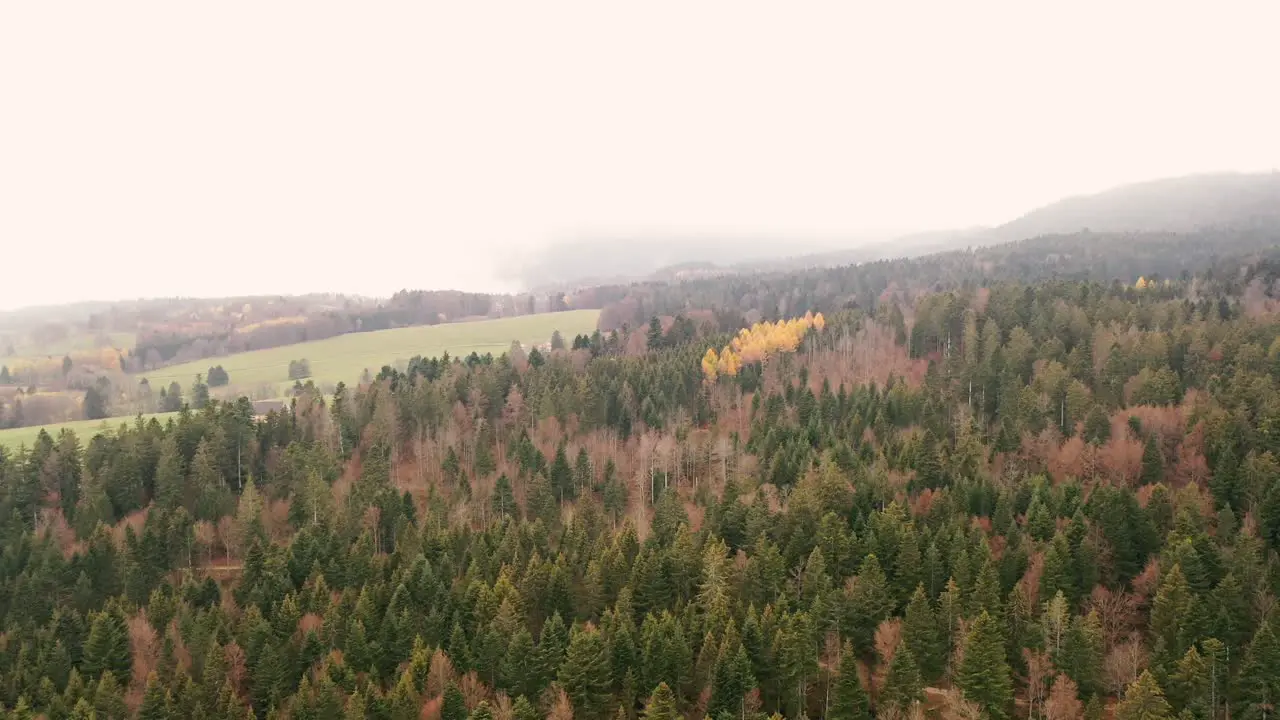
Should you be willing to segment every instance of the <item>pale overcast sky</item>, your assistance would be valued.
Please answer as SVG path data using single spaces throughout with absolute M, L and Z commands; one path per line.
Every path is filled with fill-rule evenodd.
M 1280 168 L 1279 4 L 1272 2 L 698 2 L 271 2 L 13 2 L 0 7 L 0 308 L 86 299 L 329 290 L 385 295 L 401 287 L 499 289 L 493 268 L 518 250 L 584 234 L 661 233 L 837 234 L 884 228 L 937 228 L 999 223 L 1054 199 L 1138 180 L 1207 171 Z

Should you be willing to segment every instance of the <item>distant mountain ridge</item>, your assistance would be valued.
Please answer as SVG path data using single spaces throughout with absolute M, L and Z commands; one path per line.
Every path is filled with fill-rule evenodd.
M 721 274 L 796 270 L 916 256 L 968 247 L 987 246 L 1048 235 L 1077 233 L 1086 230 L 1102 233 L 1145 232 L 1191 232 L 1204 229 L 1280 229 L 1280 172 L 1201 174 L 1128 184 L 1097 193 L 1070 197 L 1032 210 L 998 227 L 897 234 L 866 234 L 835 240 L 777 237 L 630 237 L 613 241 L 579 241 L 556 244 L 522 259 L 508 274 L 530 288 L 547 291 L 636 282 L 669 282 Z
M 1067 198 L 1029 212 L 990 231 L 989 242 L 1005 242 L 1052 234 L 1072 233 L 1087 230 L 1098 232 L 1188 232 L 1208 228 L 1237 228 L 1280 227 L 1280 172 L 1261 174 L 1233 173 L 1194 175 L 1129 184 L 1098 193 Z

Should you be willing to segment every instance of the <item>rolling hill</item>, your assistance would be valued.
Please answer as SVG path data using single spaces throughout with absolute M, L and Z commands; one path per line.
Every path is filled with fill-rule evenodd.
M 1280 226 L 1280 173 L 1194 175 L 1125 185 L 1100 193 L 1067 198 L 1027 213 L 986 233 L 983 238 L 989 244 L 1019 240 L 1043 235 L 1072 233 L 1087 229 L 1093 232 L 1188 232 L 1208 228 L 1226 228 L 1245 229 Z
M 232 388 L 246 389 L 261 385 L 283 386 L 289 384 L 288 368 L 291 361 L 306 358 L 317 383 L 356 382 L 366 368 L 375 373 L 384 365 L 395 365 L 416 355 L 437 356 L 447 351 L 454 356 L 506 352 L 513 341 L 534 345 L 547 342 L 557 330 L 569 340 L 575 335 L 595 331 L 599 310 L 577 310 L 498 319 L 411 327 L 341 335 L 321 340 L 198 360 L 137 374 L 156 389 L 175 381 L 186 388 L 197 374 L 204 374 L 211 366 L 220 365 L 229 373 Z

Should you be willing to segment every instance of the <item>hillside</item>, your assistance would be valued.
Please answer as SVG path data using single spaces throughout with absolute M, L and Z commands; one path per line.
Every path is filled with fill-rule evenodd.
M 291 360 L 308 359 L 311 371 L 310 378 L 319 384 L 355 383 L 366 369 L 375 374 L 385 364 L 396 368 L 415 356 L 434 357 L 446 352 L 455 356 L 506 352 L 514 340 L 526 345 L 537 345 L 548 342 L 553 332 L 557 331 L 570 340 L 577 334 L 589 334 L 596 329 L 598 310 L 577 310 L 490 320 L 484 320 L 346 334 L 321 340 L 198 360 L 138 374 L 138 378 L 146 378 L 154 389 L 175 381 L 186 387 L 197 374 L 204 374 L 213 365 L 221 366 L 230 376 L 232 388 L 248 391 L 263 385 L 278 389 L 291 383 L 288 372 Z
M 1280 173 L 1265 174 L 1229 174 L 1195 175 L 1126 185 L 1096 194 L 1067 198 L 1030 212 L 991 231 L 987 237 L 990 242 L 1012 241 L 1050 234 L 1072 233 L 1087 229 L 1094 232 L 1168 231 L 1188 232 L 1206 228 L 1280 228 Z
M 228 404 L 75 442 L 70 435 L 0 456 L 0 507 L 7 517 L 0 562 L 0 703 L 19 717 L 94 717 L 94 707 L 137 707 L 136 716 L 534 720 L 538 718 L 825 718 L 908 717 L 926 702 L 938 717 L 1020 718 L 1028 704 L 1043 718 L 1137 718 L 1225 717 L 1227 708 L 1249 719 L 1271 713 L 1280 649 L 1274 634 L 1274 589 L 1280 586 L 1280 366 L 1271 360 L 1280 350 L 1279 252 L 1240 234 L 1055 235 L 986 250 L 757 277 L 720 277 L 666 286 L 663 301 L 687 309 L 712 296 L 780 313 L 779 322 L 659 323 L 530 362 L 422 363 L 337 395 L 305 387 L 287 413 L 256 420 Z M 882 285 L 875 309 L 848 305 L 846 298 Z M 1156 269 L 1165 277 L 1152 284 L 1107 279 Z M 1213 244 L 1243 252 L 1220 258 L 1200 249 Z

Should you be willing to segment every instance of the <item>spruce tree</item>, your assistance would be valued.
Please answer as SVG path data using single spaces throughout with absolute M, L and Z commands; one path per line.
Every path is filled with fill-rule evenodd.
M 173 716 L 169 692 L 161 683 L 157 675 L 153 672 L 147 677 L 147 684 L 137 716 L 139 720 L 168 720 Z
M 1142 466 L 1141 479 L 1144 484 L 1155 484 L 1161 482 L 1164 476 L 1164 463 L 1155 433 L 1149 433 L 1147 436 L 1142 457 Z
M 739 715 L 744 696 L 755 686 L 751 663 L 744 648 L 739 644 L 733 653 L 722 653 L 716 664 L 712 686 L 712 692 L 708 706 L 708 715 L 715 718 L 722 712 L 728 712 Z
M 1153 639 L 1154 661 L 1161 663 L 1174 661 L 1182 656 L 1189 645 L 1187 638 L 1187 626 L 1192 614 L 1195 601 L 1180 565 L 1176 563 L 1163 579 L 1152 603 L 1150 618 L 1150 626 Z
M 844 616 L 841 625 L 845 635 L 853 641 L 856 650 L 861 654 L 872 651 L 874 633 L 880 622 L 889 616 L 893 611 L 895 604 L 889 589 L 886 577 L 875 555 L 870 553 L 863 561 L 858 573 L 846 595 Z
M 368 716 L 367 711 L 367 704 L 363 695 L 358 691 L 351 695 L 347 702 L 346 708 L 343 716 L 344 720 L 366 720 Z
M 941 674 L 945 665 L 945 648 L 936 616 L 928 599 L 923 585 L 919 585 L 915 590 L 906 608 L 902 626 L 902 639 L 908 647 L 912 648 L 922 676 L 928 682 L 934 682 Z
M 883 714 L 885 708 L 892 707 L 907 712 L 915 703 L 923 700 L 923 682 L 912 652 L 906 644 L 902 643 L 898 647 L 891 660 L 884 685 L 877 703 L 877 715 Z
M 514 720 L 542 720 L 542 715 L 526 696 L 521 695 L 513 702 L 512 713 Z
M 836 680 L 829 710 L 826 716 L 828 720 L 870 720 L 868 697 L 862 686 L 857 670 L 857 660 L 851 644 L 846 641 L 841 653 L 839 673 Z
M 675 696 L 669 686 L 664 682 L 656 687 L 645 706 L 644 713 L 644 720 L 679 720 L 680 716 L 677 709 Z
M 1280 646 L 1269 622 L 1265 619 L 1259 626 L 1247 651 L 1237 685 L 1242 703 L 1241 711 L 1243 717 L 1249 720 L 1256 718 L 1268 718 L 1274 714 L 1276 705 L 1280 700 Z
M 563 661 L 568 640 L 565 626 L 560 614 L 556 612 L 544 622 L 536 651 L 536 660 L 539 673 L 537 685 L 545 684 L 555 678 Z
M 522 624 L 513 634 L 507 648 L 507 653 L 501 664 L 500 685 L 513 695 L 523 695 L 535 692 L 534 685 L 540 673 L 532 637 L 527 628 Z
M 470 714 L 468 720 L 493 720 L 494 716 L 492 710 L 487 701 L 482 700 Z
M 450 682 L 444 691 L 441 707 L 440 716 L 441 720 L 469 720 L 464 696 L 456 684 Z
M 994 720 L 1005 720 L 1012 705 L 1013 698 L 1011 672 L 1006 657 L 1003 638 L 998 623 L 984 610 L 974 621 L 966 640 L 963 660 L 957 676 L 957 683 L 967 699 L 978 704 L 981 709 Z
M 1126 691 L 1123 698 L 1116 706 L 1114 716 L 1115 720 L 1166 720 L 1172 716 L 1172 710 L 1167 702 L 1159 685 L 1149 670 L 1144 670 L 1140 677 L 1131 684 Z
M 573 702 L 576 718 L 583 720 L 598 720 L 604 718 L 608 709 L 612 682 L 610 674 L 611 665 L 608 649 L 599 631 L 593 628 L 575 626 L 570 638 L 568 649 L 558 674 L 558 681 Z
M 1175 710 L 1188 710 L 1198 717 L 1204 717 L 1208 715 L 1210 681 L 1207 664 L 1194 645 L 1177 663 L 1173 673 L 1168 678 L 1168 699 Z
M 84 644 L 82 667 L 88 677 L 97 678 L 110 671 L 116 678 L 128 678 L 131 670 L 131 655 L 127 633 L 124 623 L 115 610 L 104 610 L 94 615 L 88 637 Z

